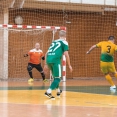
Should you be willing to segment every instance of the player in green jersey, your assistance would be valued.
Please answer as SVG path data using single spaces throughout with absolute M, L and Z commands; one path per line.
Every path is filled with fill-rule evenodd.
M 61 78 L 60 80 L 61 76 L 61 59 L 63 54 L 65 55 L 70 71 L 71 72 L 72 72 L 72 68 L 70 62 L 70 60 L 68 52 L 69 48 L 68 46 L 68 42 L 66 40 L 66 31 L 62 30 L 60 32 L 59 30 L 59 35 L 60 39 L 58 39 L 52 42 L 45 56 L 46 62 L 44 67 L 45 73 L 48 68 L 51 70 L 51 71 L 54 79 L 48 90 L 45 92 L 45 96 L 49 97 L 49 98 L 53 99 L 56 97 L 53 97 L 51 93 L 52 93 L 52 90 L 57 89 L 57 96 L 61 96 L 60 95 L 62 92 L 63 91 L 59 89 L 59 85 Z

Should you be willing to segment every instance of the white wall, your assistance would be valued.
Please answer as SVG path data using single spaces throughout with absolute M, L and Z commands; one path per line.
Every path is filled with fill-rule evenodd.
M 47 1 L 60 2 L 65 2 L 76 3 L 89 4 L 93 4 L 106 5 L 117 5 L 116 2 L 117 4 L 117 0 L 35 0 L 38 1 Z

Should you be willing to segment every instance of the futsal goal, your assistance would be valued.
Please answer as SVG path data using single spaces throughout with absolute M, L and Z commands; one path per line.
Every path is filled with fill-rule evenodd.
M 12 37 L 7 48 L 9 48 L 4 51 L 5 56 L 5 60 L 7 60 L 8 61 L 4 61 L 5 66 L 4 73 L 1 77 L 2 78 L 6 78 L 4 79 L 11 78 L 28 78 L 28 75 L 26 71 L 28 60 L 30 58 L 24 58 L 23 55 L 27 53 L 28 53 L 28 51 L 34 48 L 35 44 L 36 43 L 40 43 L 40 48 L 45 54 L 52 41 L 59 38 L 58 36 L 58 32 L 61 30 L 66 30 L 66 27 L 48 26 L 44 26 L 26 25 L 16 25 L 4 24 L 0 24 L 0 29 L 11 37 Z M 64 55 L 63 54 L 62 65 L 62 77 L 63 81 L 66 81 L 66 60 Z M 38 73 L 34 73 L 37 71 L 33 71 L 35 72 L 33 73 L 36 78 L 39 78 L 39 74 Z M 48 79 L 50 74 L 50 81 L 52 76 L 50 71 L 47 75 L 46 73 L 46 79 L 48 76 Z M 20 24 L 20 21 L 16 23 Z M 43 64 L 43 60 L 42 62 L 42 66 L 44 66 Z M 45 36 L 45 35 L 47 35 L 46 39 Z M 4 40 L 7 41 L 8 41 L 9 40 Z M 5 42 L 7 43 L 9 42 Z

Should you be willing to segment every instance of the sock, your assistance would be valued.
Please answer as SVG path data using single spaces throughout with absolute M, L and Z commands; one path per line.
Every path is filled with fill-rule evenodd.
M 30 78 L 32 78 L 33 80 L 32 72 L 33 71 L 29 72 L 28 71 Z
M 49 88 L 47 91 L 47 93 L 51 93 L 53 91 Z
M 41 72 L 41 77 L 42 75 L 43 80 L 45 80 L 45 76 L 44 72 Z
M 115 75 L 115 78 L 117 78 L 117 73 L 113 74 Z
M 114 86 L 114 84 L 110 75 L 108 74 L 109 75 L 105 75 L 105 77 L 107 80 L 111 85 L 112 86 Z
M 60 94 L 60 89 L 58 87 L 57 92 L 59 92 Z
M 56 88 L 57 92 L 60 92 L 59 83 Z
M 53 90 L 56 89 L 60 82 L 60 78 L 54 78 L 54 80 L 51 85 L 50 88 L 51 89 Z

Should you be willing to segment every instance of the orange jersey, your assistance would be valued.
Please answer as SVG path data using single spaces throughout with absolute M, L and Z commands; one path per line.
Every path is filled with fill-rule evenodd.
M 36 64 L 40 64 L 41 63 L 41 59 L 44 55 L 42 51 L 43 50 L 38 49 L 40 50 L 33 49 L 29 51 L 28 54 L 30 57 L 29 63 Z

